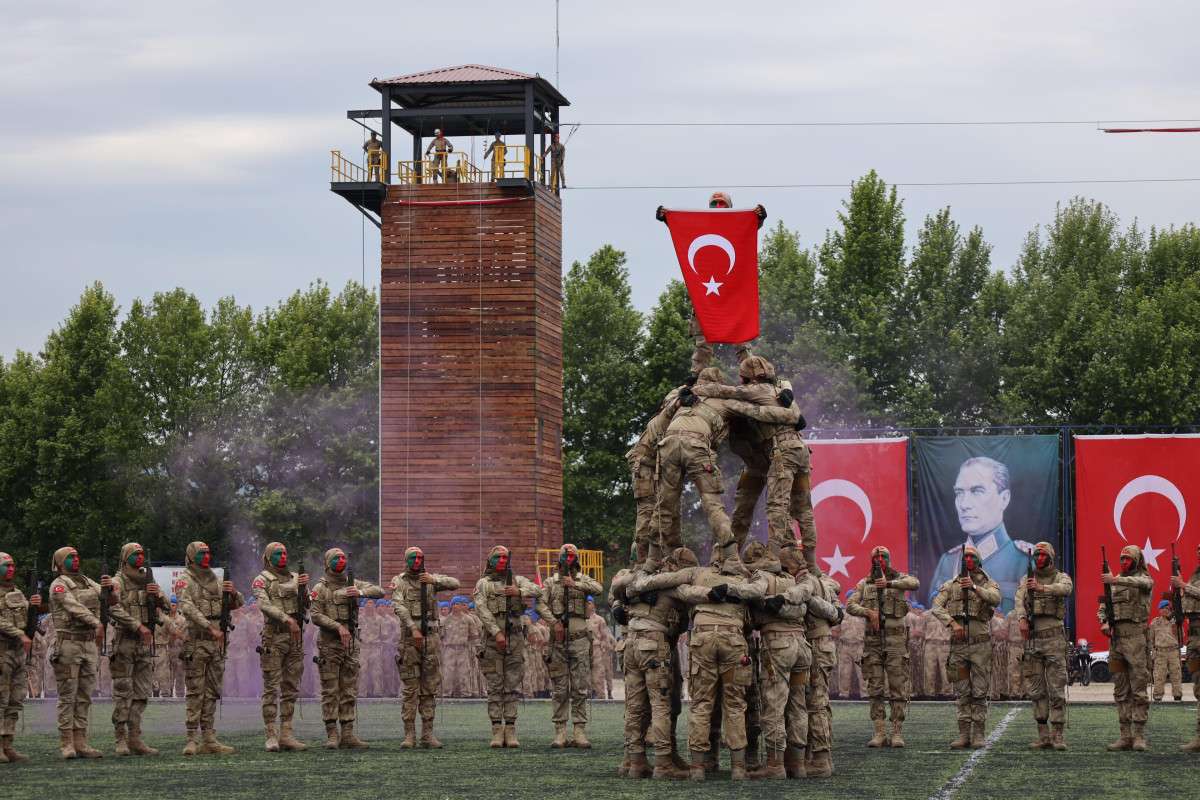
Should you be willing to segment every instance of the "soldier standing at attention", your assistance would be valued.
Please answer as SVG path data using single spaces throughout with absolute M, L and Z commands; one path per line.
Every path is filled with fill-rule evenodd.
M 185 665 L 187 743 L 183 755 L 233 753 L 235 749 L 218 741 L 215 732 L 215 715 L 217 702 L 221 696 L 225 663 L 225 635 L 220 626 L 223 595 L 229 596 L 231 608 L 242 607 L 243 598 L 230 581 L 219 581 L 211 568 L 211 551 L 203 541 L 193 541 L 186 548 L 187 573 L 177 583 L 180 613 L 188 623 L 189 636 L 181 651 L 181 657 Z
M 612 665 L 615 641 L 606 619 L 597 613 L 594 597 L 589 594 L 587 606 L 587 620 L 592 636 L 592 671 L 591 682 L 593 695 L 597 698 L 612 699 Z
M 436 182 L 439 178 L 442 182 L 446 182 L 448 156 L 454 149 L 453 145 L 443 136 L 441 129 L 435 129 L 433 138 L 423 154 L 428 157 L 430 151 L 434 152 L 432 181 Z
M 583 572 L 576 546 L 568 543 L 561 546 L 556 571 L 544 582 L 537 609 L 543 617 L 553 620 L 548 662 L 552 688 L 552 718 L 555 728 L 555 737 L 550 747 L 560 749 L 569 746 L 586 749 L 591 746 L 586 736 L 591 679 L 592 638 L 587 619 L 587 596 L 604 590 L 602 585 Z M 568 744 L 566 730 L 568 711 L 574 724 L 572 741 Z
M 1120 553 L 1120 574 L 1111 573 L 1101 576 L 1102 583 L 1112 586 L 1112 596 L 1115 619 L 1107 619 L 1103 602 L 1096 613 L 1102 624 L 1102 632 L 1110 638 L 1110 668 L 1113 674 L 1114 698 L 1117 704 L 1121 736 L 1106 748 L 1111 751 L 1147 749 L 1144 733 L 1149 707 L 1148 687 L 1150 678 L 1147 662 L 1147 626 L 1154 583 L 1148 573 L 1140 548 L 1128 544 Z
M 347 576 L 348 556 L 339 548 L 330 548 L 323 555 L 324 575 L 312 589 L 312 621 L 319 629 L 317 664 L 320 680 L 322 716 L 326 732 L 325 749 L 365 749 L 369 746 L 354 734 L 360 669 L 358 631 L 349 628 L 352 607 L 358 607 L 358 597 L 377 599 L 383 596 L 383 589 L 366 581 L 355 580 L 352 584 Z
M 371 131 L 370 139 L 362 145 L 367 158 L 368 181 L 375 181 L 386 182 L 387 166 L 384 162 L 385 158 L 380 141 L 375 131 Z
M 519 748 L 516 727 L 519 691 L 522 685 L 524 668 L 522 622 L 526 598 L 537 598 L 542 594 L 536 584 L 523 577 L 511 574 L 510 553 L 506 547 L 497 544 L 490 550 L 483 575 L 477 582 L 474 592 L 475 612 L 481 624 L 483 639 L 480 661 L 487 688 L 488 706 L 492 735 L 489 746 L 493 748 Z
M 1153 675 L 1153 698 L 1155 702 L 1160 702 L 1164 696 L 1165 684 L 1169 680 L 1172 686 L 1174 699 L 1178 702 L 1182 700 L 1182 672 L 1179 652 L 1180 644 L 1175 621 L 1172 616 L 1170 600 L 1162 600 L 1159 604 L 1159 614 L 1150 624 L 1149 635 L 1153 649 L 1154 660 Z
M 1200 562 L 1187 582 L 1179 576 L 1172 576 L 1171 583 L 1173 588 L 1180 590 L 1182 597 L 1183 614 L 1188 621 L 1189 634 L 1187 651 L 1188 667 L 1192 677 L 1194 694 L 1197 701 L 1197 720 L 1195 734 L 1191 740 L 1181 746 L 1181 750 L 1188 752 L 1200 752 Z M 1200 561 L 1200 545 L 1195 553 Z
M 1063 737 L 1065 718 L 1065 689 L 1067 682 L 1066 639 L 1063 621 L 1066 613 L 1067 601 L 1073 590 L 1073 583 L 1069 576 L 1057 569 L 1054 563 L 1055 553 L 1049 542 L 1038 542 L 1034 548 L 1035 573 L 1033 578 L 1023 580 L 1016 596 L 1014 609 L 1018 616 L 1020 633 L 1023 646 L 1021 683 L 1031 700 L 1039 738 L 1029 745 L 1031 749 L 1067 750 Z M 1011 642 L 1010 647 L 1016 647 L 1018 642 Z
M 911 670 L 911 689 L 913 696 L 920 697 L 924 695 L 923 665 L 924 659 L 925 617 L 927 613 L 923 606 L 917 602 L 913 602 L 905 620 L 909 638 L 909 651 Z
M 945 581 L 935 597 L 931 614 L 952 632 L 948 670 L 953 677 L 957 699 L 957 717 L 959 736 L 950 745 L 951 749 L 983 748 L 987 714 L 987 701 L 991 684 L 992 656 L 990 625 L 994 610 L 1001 602 L 1000 586 L 983 571 L 978 550 L 966 544 L 964 559 L 967 574 Z
M 419 710 L 422 722 L 420 746 L 424 748 L 441 748 L 442 744 L 433 735 L 436 701 L 441 685 L 440 617 L 436 597 L 437 592 L 458 590 L 460 582 L 453 577 L 426 572 L 423 551 L 416 546 L 407 548 L 405 555 L 406 571 L 392 578 L 390 585 L 395 616 L 399 622 L 402 641 L 398 646 L 401 678 L 404 682 L 402 712 L 406 735 L 400 747 L 410 749 L 416 746 L 416 718 Z
M 653 544 L 657 553 L 659 536 L 655 520 L 655 511 L 658 482 L 657 478 L 658 444 L 678 407 L 676 400 L 680 389 L 673 389 L 664 399 L 658 411 L 651 419 L 637 441 L 624 456 L 631 471 L 631 481 L 635 502 L 635 522 L 634 541 L 638 562 L 646 562 Z M 682 541 L 682 535 L 679 529 L 679 514 L 673 516 L 675 529 L 665 538 L 669 541 Z
M 506 145 L 501 135 L 498 131 L 494 136 L 494 140 L 490 142 L 483 155 L 483 159 L 491 158 L 491 176 L 493 181 L 497 181 L 504 177 Z
M 890 552 L 886 547 L 878 546 L 871 551 L 872 573 L 881 576 L 873 580 L 870 576 L 861 579 L 848 599 L 847 613 L 866 619 L 866 634 L 862 664 L 870 702 L 870 714 L 875 732 L 867 747 L 905 747 L 902 730 L 910 694 L 907 633 L 904 619 L 909 610 L 904 592 L 919 590 L 919 579 L 893 569 L 890 564 Z M 891 704 L 891 736 L 887 735 L 885 701 Z
M 841 594 L 841 586 L 833 579 L 818 570 L 806 570 L 807 560 L 798 560 L 793 575 L 798 583 L 809 582 L 813 597 L 819 597 L 836 610 L 836 619 L 829 618 L 826 607 L 813 602 L 808 605 L 805 621 L 806 634 L 813 651 L 813 664 L 809 675 L 808 704 L 808 739 L 803 773 L 808 777 L 831 777 L 834 770 L 832 758 L 832 716 L 829 684 L 831 675 L 837 666 L 837 653 L 832 634 L 849 621 L 838 602 Z M 802 771 L 794 768 L 785 755 L 785 767 L 789 778 L 802 777 Z M 861 657 L 862 643 L 860 635 L 857 654 Z M 852 619 L 859 624 L 861 633 L 862 620 Z
M 848 614 L 838 628 L 840 632 L 837 651 L 837 685 L 839 697 L 843 699 L 862 698 L 865 694 L 865 684 L 862 674 L 862 662 L 865 639 L 865 621 L 861 618 Z M 852 689 L 857 685 L 857 695 Z
M 31 605 L 35 610 L 41 607 L 41 595 L 35 594 L 27 599 L 15 583 L 16 569 L 15 559 L 7 553 L 0 552 L 0 763 L 15 763 L 27 761 L 27 757 L 13 748 L 17 720 L 22 710 L 27 688 L 26 665 L 34 643 L 25 633 L 26 618 Z
M 150 652 L 153 635 L 147 625 L 152 610 L 156 613 L 161 610 L 169 613 L 170 609 L 145 562 L 145 552 L 139 543 L 128 543 L 121 548 L 119 573 L 113 578 L 113 600 L 110 610 L 116 629 L 110 662 L 113 679 L 113 721 L 117 755 L 158 755 L 158 750 L 145 744 L 142 738 L 142 719 L 151 691 L 154 667 Z
M 992 642 L 993 656 L 992 685 L 989 696 L 993 700 L 1002 700 L 1007 696 L 1008 670 L 1008 625 L 999 608 L 996 608 L 989 626 Z
M 924 639 L 923 668 L 923 677 L 925 696 L 934 699 L 940 699 L 950 694 L 951 687 L 946 665 L 950 649 L 950 630 L 930 614 L 925 614 L 922 619 Z
M 75 548 L 67 546 L 58 549 L 53 555 L 52 566 L 57 576 L 50 585 L 50 606 L 56 632 L 56 641 L 50 658 L 57 685 L 57 718 L 60 737 L 60 752 L 63 758 L 99 758 L 102 754 L 87 743 L 90 707 L 98 670 L 98 649 L 104 634 L 99 620 L 101 589 L 112 586 L 111 579 L 104 575 L 98 584 L 80 573 L 81 560 Z
M 455 595 L 451 601 L 451 613 L 443 624 L 442 640 L 445 664 L 443 669 L 446 681 L 446 697 L 468 697 L 472 695 L 467 682 L 470 674 L 470 653 L 468 648 L 470 632 L 470 625 L 467 620 L 468 616 L 467 599 L 460 595 Z
M 263 678 L 262 715 L 265 726 L 265 749 L 269 752 L 306 750 L 307 746 L 294 738 L 292 721 L 304 667 L 302 626 L 306 621 L 303 603 L 308 590 L 308 575 L 288 571 L 288 553 L 284 544 L 271 541 L 262 554 L 263 569 L 252 582 L 252 592 L 265 618 L 261 641 L 260 664 Z
M 1008 631 L 1008 685 L 1007 698 L 1012 699 L 1025 699 L 1026 695 L 1022 685 L 1022 664 L 1024 648 L 1024 640 L 1021 633 L 1020 620 L 1017 608 L 1015 608 L 1004 616 Z
M 551 162 L 550 183 L 552 189 L 557 194 L 561 188 L 567 188 L 565 181 L 565 144 L 561 142 L 559 134 L 556 132 L 551 135 L 551 141 L 543 151 L 542 155 L 543 161 L 549 153 Z

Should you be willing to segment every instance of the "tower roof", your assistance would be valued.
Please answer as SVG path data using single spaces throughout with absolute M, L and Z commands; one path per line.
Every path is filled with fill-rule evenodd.
M 369 85 L 380 91 L 389 90 L 393 100 L 405 108 L 436 106 L 440 104 L 470 105 L 483 105 L 490 102 L 510 102 L 523 96 L 525 84 L 532 82 L 536 94 L 554 106 L 566 106 L 570 103 L 553 85 L 540 76 L 487 65 L 470 64 L 441 68 L 388 78 L 374 78 Z

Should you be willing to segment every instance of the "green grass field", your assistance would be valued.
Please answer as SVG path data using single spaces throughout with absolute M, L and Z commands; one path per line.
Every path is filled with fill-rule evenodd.
M 227 701 L 222 711 L 222 739 L 240 749 L 232 757 L 182 757 L 182 704 L 154 704 L 146 715 L 147 740 L 165 751 L 159 758 L 115 758 L 109 721 L 110 705 L 93 706 L 94 744 L 107 752 L 103 760 L 65 762 L 57 757 L 57 737 L 52 734 L 53 701 L 29 704 L 28 732 L 19 735 L 19 744 L 34 760 L 24 765 L 0 765 L 0 796 L 14 800 L 52 800 L 63 791 L 81 792 L 89 798 L 241 798 L 314 797 L 330 793 L 346 797 L 486 798 L 769 798 L 802 795 L 814 798 L 927 798 L 939 793 L 964 765 L 970 754 L 947 749 L 955 731 L 951 704 L 913 704 L 905 730 L 908 747 L 903 750 L 867 750 L 863 745 L 871 732 L 865 704 L 835 704 L 835 777 L 827 780 L 730 783 L 725 756 L 721 775 L 702 784 L 620 780 L 614 773 L 621 756 L 621 704 L 595 703 L 590 734 L 594 747 L 591 751 L 550 751 L 552 729 L 547 702 L 531 701 L 521 710 L 521 750 L 490 750 L 484 707 L 478 703 L 446 703 L 441 707 L 438 734 L 447 747 L 440 751 L 401 751 L 402 726 L 397 704 L 371 703 L 361 706 L 360 731 L 374 746 L 361 754 L 320 749 L 323 732 L 317 705 L 306 702 L 298 731 L 313 749 L 297 754 L 264 752 L 257 704 Z M 1111 706 L 1083 705 L 1072 707 L 1068 753 L 1027 752 L 1034 728 L 1028 707 L 997 704 L 990 713 L 989 732 L 1013 707 L 1019 710 L 993 748 L 977 760 L 967 780 L 951 793 L 956 797 L 1041 797 L 1118 798 L 1192 795 L 1200 758 L 1177 751 L 1195 728 L 1195 707 L 1190 704 L 1154 705 L 1149 732 L 1151 752 L 1106 754 L 1102 747 L 1116 735 L 1115 710 Z

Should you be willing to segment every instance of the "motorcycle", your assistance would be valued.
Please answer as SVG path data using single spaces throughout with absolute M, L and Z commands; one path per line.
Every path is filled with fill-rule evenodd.
M 1086 639 L 1080 639 L 1078 644 L 1069 644 L 1067 657 L 1068 673 L 1068 685 L 1073 685 L 1077 681 L 1084 686 L 1088 686 L 1091 681 L 1091 670 L 1092 660 L 1089 643 Z

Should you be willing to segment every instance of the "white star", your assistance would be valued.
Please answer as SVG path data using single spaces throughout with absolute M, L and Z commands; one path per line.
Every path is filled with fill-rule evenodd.
M 706 296 L 713 294 L 719 295 L 719 288 L 724 284 L 716 281 L 714 277 L 710 276 L 709 282 L 702 282 L 702 284 L 706 289 Z
M 839 545 L 835 545 L 835 549 L 832 557 L 822 557 L 822 560 L 826 561 L 828 568 L 827 574 L 832 576 L 840 573 L 848 578 L 850 577 L 846 567 L 849 563 L 854 560 L 855 556 L 842 556 Z
M 1154 549 L 1148 536 L 1142 549 L 1143 555 L 1148 566 L 1152 566 L 1156 570 L 1160 569 L 1157 563 L 1157 557 L 1165 551 L 1164 549 Z

